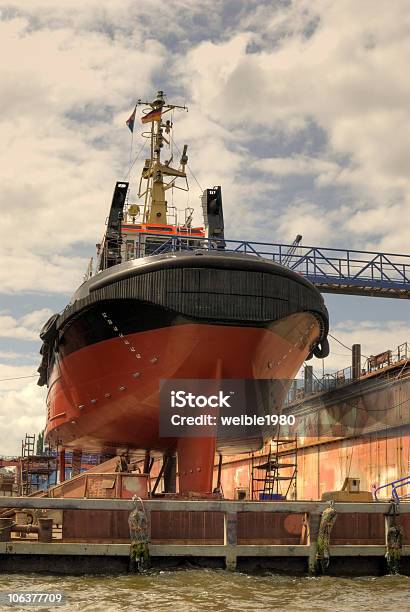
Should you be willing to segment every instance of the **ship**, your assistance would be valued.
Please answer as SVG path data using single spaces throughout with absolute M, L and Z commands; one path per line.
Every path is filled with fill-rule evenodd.
M 148 457 L 147 466 L 158 456 L 176 456 L 179 494 L 211 493 L 215 452 L 250 452 L 249 440 L 239 437 L 228 444 L 217 436 L 167 437 L 159 435 L 160 381 L 179 380 L 216 380 L 292 381 L 304 361 L 314 356 L 325 358 L 328 353 L 328 314 L 321 294 L 309 281 L 287 267 L 249 253 L 231 252 L 225 236 L 221 186 L 205 189 L 201 196 L 204 225 L 194 225 L 194 210 L 187 206 L 181 214 L 166 198 L 177 189 L 188 190 L 187 165 L 187 144 L 179 150 L 173 138 L 174 112 L 186 108 L 168 103 L 163 92 L 159 91 L 152 101 L 138 101 L 127 124 L 133 135 L 137 109 L 141 109 L 149 153 L 144 163 L 135 198 L 130 196 L 130 182 L 116 182 L 103 241 L 97 245 L 98 260 L 63 311 L 52 316 L 41 331 L 42 353 L 38 385 L 47 385 L 47 419 L 45 438 L 51 447 L 99 453 Z M 260 449 L 270 434 L 264 430 L 256 443 Z M 264 413 L 272 411 L 269 395 L 264 394 Z M 176 150 L 180 157 L 178 166 L 173 162 Z M 168 159 L 163 159 L 163 150 L 169 150 Z M 282 395 L 288 390 L 285 381 Z

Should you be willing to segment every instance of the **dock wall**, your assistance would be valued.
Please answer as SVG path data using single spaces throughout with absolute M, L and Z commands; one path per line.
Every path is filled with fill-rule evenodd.
M 349 438 L 327 442 L 314 441 L 309 445 L 299 447 L 297 451 L 297 461 L 298 473 L 296 482 L 297 493 L 292 489 L 289 495 L 298 499 L 319 500 L 325 491 L 341 490 L 345 478 L 360 478 L 360 489 L 370 491 L 373 485 L 377 486 L 406 476 L 410 469 L 410 425 L 396 430 L 392 429 L 372 433 L 359 438 Z M 230 499 L 237 499 L 239 491 L 246 491 L 247 497 L 251 496 L 252 464 L 251 454 L 225 457 L 222 468 L 222 485 L 224 496 Z M 255 464 L 262 463 L 267 460 L 268 446 L 255 456 Z M 214 483 L 217 477 L 217 465 L 215 465 Z M 285 468 L 281 475 L 288 474 Z
M 159 500 L 145 500 L 144 505 L 148 517 L 150 550 L 153 566 L 177 566 L 187 561 L 195 564 L 248 569 L 267 568 L 278 572 L 302 574 L 313 570 L 317 548 L 318 531 L 321 515 L 327 504 L 323 502 L 251 502 Z M 1 498 L 0 513 L 10 508 L 62 510 L 62 527 L 49 543 L 13 538 L 0 542 L 0 571 L 53 571 L 65 573 L 88 571 L 126 571 L 130 549 L 128 519 L 134 503 L 124 500 L 25 498 Z M 331 533 L 329 574 L 382 574 L 387 572 L 385 557 L 387 531 L 392 520 L 390 503 L 336 503 L 337 521 Z M 400 572 L 410 574 L 410 503 L 401 503 L 397 519 L 403 531 Z

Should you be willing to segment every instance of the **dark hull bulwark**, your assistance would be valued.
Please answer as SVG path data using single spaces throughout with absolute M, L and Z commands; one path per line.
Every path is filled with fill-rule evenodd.
M 328 321 L 322 298 L 315 288 L 300 276 L 276 264 L 252 256 L 199 253 L 155 256 L 139 259 L 115 266 L 97 275 L 81 286 L 62 315 L 53 319 L 43 332 L 44 344 L 40 381 L 49 386 L 46 438 L 51 443 L 91 451 L 120 453 L 144 450 L 163 452 L 178 450 L 179 491 L 211 491 L 215 440 L 207 438 L 175 440 L 159 436 L 159 381 L 166 379 L 293 379 L 305 359 L 314 351 L 318 356 L 326 354 Z M 232 452 L 250 451 L 249 440 L 236 440 Z

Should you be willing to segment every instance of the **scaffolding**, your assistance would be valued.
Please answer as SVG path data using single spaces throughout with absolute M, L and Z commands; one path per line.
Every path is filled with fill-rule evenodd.
M 21 446 L 21 455 L 18 462 L 17 471 L 17 493 L 21 496 L 26 496 L 30 495 L 36 491 L 47 488 L 49 484 L 50 475 L 56 470 L 56 457 L 49 452 L 42 454 L 35 454 L 35 448 L 36 436 L 32 435 L 26 434 Z
M 268 454 L 260 456 L 261 462 L 256 465 L 256 457 L 252 455 L 252 468 L 251 499 L 270 501 L 271 500 L 285 500 L 290 495 L 291 499 L 297 499 L 297 438 L 280 438 L 279 435 L 271 441 Z M 262 460 L 266 457 L 266 461 Z M 283 460 L 287 457 L 287 461 Z

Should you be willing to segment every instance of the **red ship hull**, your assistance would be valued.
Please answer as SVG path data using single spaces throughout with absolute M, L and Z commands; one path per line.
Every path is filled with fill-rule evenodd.
M 168 451 L 176 442 L 159 436 L 159 380 L 164 379 L 202 379 L 215 378 L 216 363 L 220 364 L 218 377 L 230 379 L 292 379 L 308 353 L 310 345 L 320 332 L 317 320 L 310 313 L 303 313 L 272 323 L 269 329 L 247 327 L 214 325 L 193 323 L 168 327 L 111 339 L 88 346 L 69 354 L 56 364 L 49 382 L 47 436 L 49 443 L 90 451 L 120 453 L 148 449 L 152 451 Z M 191 439 L 184 442 L 184 452 L 179 451 L 180 488 L 188 490 L 208 490 L 213 461 L 206 462 L 198 456 L 201 443 L 205 454 L 213 452 L 210 439 Z M 201 467 L 200 478 L 189 478 L 190 470 Z M 242 448 L 236 448 L 236 453 L 249 450 L 245 439 Z M 190 482 L 184 484 L 184 465 Z
M 53 316 L 42 331 L 43 345 L 39 384 L 49 384 L 46 438 L 50 444 L 96 452 L 136 455 L 140 452 L 178 454 L 179 491 L 211 492 L 214 452 L 247 452 L 261 447 L 268 433 L 259 429 L 254 439 L 243 437 L 229 441 L 206 437 L 199 438 L 161 437 L 159 431 L 159 403 L 160 381 L 177 379 L 254 380 L 261 400 L 260 407 L 265 415 L 280 409 L 281 394 L 286 392 L 286 384 L 276 397 L 278 405 L 272 406 L 272 387 L 256 381 L 277 380 L 291 381 L 305 359 L 313 354 L 322 356 L 326 353 L 327 313 L 321 296 L 312 285 L 295 273 L 271 262 L 242 254 L 206 253 L 201 251 L 148 257 L 130 261 L 105 270 L 82 285 L 62 315 Z

